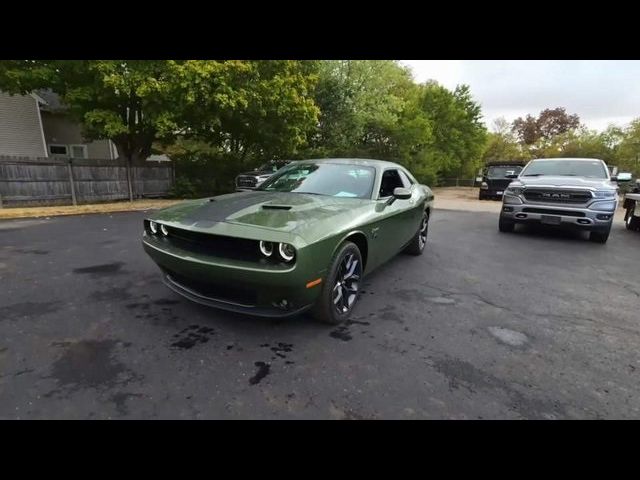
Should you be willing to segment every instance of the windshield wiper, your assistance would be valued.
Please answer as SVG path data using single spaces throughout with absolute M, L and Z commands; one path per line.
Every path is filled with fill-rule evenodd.
M 537 173 L 533 174 L 526 174 L 522 176 L 529 177 L 533 177 L 542 176 L 546 174 L 540 173 Z

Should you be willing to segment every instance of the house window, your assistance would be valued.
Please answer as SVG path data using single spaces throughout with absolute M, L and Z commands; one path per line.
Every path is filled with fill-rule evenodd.
M 65 145 L 58 145 L 50 144 L 49 147 L 49 151 L 51 155 L 58 155 L 67 156 L 67 146 Z
M 86 145 L 70 145 L 71 155 L 72 158 L 83 158 L 81 159 L 87 158 L 87 149 Z

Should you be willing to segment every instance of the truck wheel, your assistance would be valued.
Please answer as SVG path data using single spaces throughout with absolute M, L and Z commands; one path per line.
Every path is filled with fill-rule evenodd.
M 480 190 L 479 195 L 479 200 L 484 200 L 485 198 L 485 197 L 482 190 Z
M 499 231 L 505 233 L 513 232 L 515 227 L 515 222 L 506 219 L 501 215 L 499 219 Z
M 634 207 L 627 210 L 625 218 L 625 225 L 627 229 L 632 231 L 636 231 L 640 230 L 640 217 L 634 216 Z
M 604 244 L 607 242 L 610 232 L 611 227 L 605 231 L 591 231 L 589 235 L 589 240 L 596 243 Z

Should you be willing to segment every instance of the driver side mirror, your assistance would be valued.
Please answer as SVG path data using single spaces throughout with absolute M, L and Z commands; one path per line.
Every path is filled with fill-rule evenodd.
M 613 181 L 622 182 L 626 182 L 631 181 L 632 177 L 632 175 L 633 174 L 624 172 L 625 173 L 620 173 L 616 176 L 612 176 L 611 179 Z
M 410 199 L 412 194 L 410 189 L 401 187 L 396 187 L 393 192 L 393 197 L 396 199 L 402 199 L 400 200 Z

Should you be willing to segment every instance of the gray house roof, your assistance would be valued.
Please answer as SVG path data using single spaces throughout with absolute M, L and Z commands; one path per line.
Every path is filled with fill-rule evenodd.
M 62 102 L 58 94 L 48 89 L 44 90 L 39 90 L 34 93 L 45 103 L 41 105 L 41 109 L 43 110 L 52 112 L 65 111 L 67 108 Z

